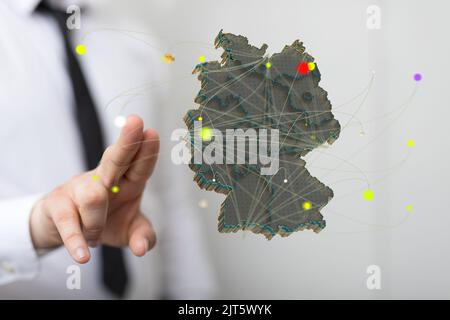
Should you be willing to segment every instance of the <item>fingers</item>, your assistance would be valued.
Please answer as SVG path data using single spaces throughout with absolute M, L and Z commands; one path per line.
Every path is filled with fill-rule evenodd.
M 143 140 L 140 149 L 134 159 L 130 167 L 125 175 L 130 181 L 135 182 L 145 182 L 151 175 L 153 171 L 158 157 L 160 144 L 159 139 L 159 135 L 155 130 L 151 129 L 147 129 L 143 134 Z
M 98 174 L 104 183 L 108 188 L 114 184 L 125 173 L 136 154 L 140 148 L 143 137 L 143 123 L 142 119 L 136 116 L 129 116 L 125 125 L 122 129 L 120 136 L 115 144 L 107 148 L 103 156 L 100 164 L 98 168 Z
M 100 182 L 84 181 L 74 185 L 73 197 L 78 208 L 82 224 L 82 230 L 89 247 L 96 247 L 99 239 L 106 223 L 108 208 L 108 192 Z
M 139 213 L 134 219 L 131 223 L 128 233 L 129 237 L 129 246 L 134 255 L 140 257 L 144 255 L 151 249 L 155 246 L 156 242 L 156 235 L 154 230 L 149 220 L 143 215 Z
M 81 229 L 79 216 L 77 210 L 69 197 L 55 197 L 49 210 L 51 210 L 51 216 L 62 240 L 71 257 L 78 263 L 82 264 L 88 262 L 90 258 L 90 253 Z
M 138 116 L 130 116 L 122 130 L 117 142 L 106 150 L 98 167 L 95 174 L 89 173 L 77 177 L 60 192 L 55 193 L 48 205 L 54 225 L 69 253 L 77 263 L 87 263 L 90 258 L 90 252 L 88 246 L 95 247 L 100 240 L 104 241 L 106 236 L 111 244 L 117 242 L 117 230 L 121 230 L 121 241 L 117 245 L 122 245 L 125 240 L 135 256 L 142 256 L 156 244 L 156 236 L 150 221 L 143 216 L 139 211 L 129 212 L 123 210 L 123 206 L 119 206 L 121 200 L 118 196 L 114 198 L 114 210 L 121 210 L 116 217 L 124 216 L 125 224 L 114 225 L 113 229 L 107 227 L 111 220 L 108 215 L 110 196 L 109 191 L 111 187 L 118 183 L 120 178 L 126 174 L 126 178 L 132 182 L 145 182 L 153 172 L 159 151 L 159 136 L 153 129 L 143 130 L 143 122 Z M 134 198 L 124 198 L 125 200 L 138 199 L 139 193 L 143 190 L 139 190 Z M 133 217 L 130 224 L 130 213 Z M 60 244 L 59 237 L 55 236 Z M 136 208 L 140 204 L 136 202 Z

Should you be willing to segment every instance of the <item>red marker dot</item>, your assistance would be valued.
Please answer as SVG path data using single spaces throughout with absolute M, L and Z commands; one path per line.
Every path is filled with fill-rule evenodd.
M 305 62 L 300 62 L 297 66 L 297 72 L 303 75 L 306 75 L 309 71 L 308 64 Z

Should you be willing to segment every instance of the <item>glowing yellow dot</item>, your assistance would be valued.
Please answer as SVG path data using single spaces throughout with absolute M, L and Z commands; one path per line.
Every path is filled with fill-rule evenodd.
M 309 70 L 311 71 L 315 69 L 316 67 L 315 63 L 313 62 L 309 62 L 307 65 Z
M 411 205 L 406 205 L 405 209 L 410 212 L 413 210 L 413 206 Z
M 313 207 L 312 206 L 311 202 L 307 201 L 306 201 L 304 202 L 303 202 L 302 206 L 304 210 L 309 210 Z
M 372 190 L 368 189 L 364 191 L 363 196 L 366 201 L 372 201 L 374 197 L 374 192 Z
M 202 116 L 199 116 L 198 119 L 198 121 L 202 121 L 203 120 Z
M 270 69 L 272 65 L 271 62 L 267 62 L 265 65 L 267 69 Z
M 79 55 L 84 55 L 87 51 L 87 50 L 86 46 L 82 44 L 78 44 L 75 49 L 76 53 Z
M 203 55 L 199 57 L 199 60 L 201 63 L 205 62 L 205 55 L 204 57 Z
M 412 139 L 411 139 L 407 141 L 407 146 L 411 148 L 415 146 L 415 141 Z
M 92 180 L 97 181 L 98 180 L 98 176 L 97 175 L 93 175 L 92 178 Z
M 120 189 L 118 186 L 113 186 L 111 189 L 112 192 L 115 193 L 119 193 Z
M 172 54 L 168 53 L 166 54 L 161 57 L 162 61 L 163 61 L 168 64 L 170 64 L 175 61 L 175 57 Z
M 205 141 L 210 141 L 212 138 L 213 134 L 213 130 L 207 127 L 203 127 L 200 132 L 200 137 Z

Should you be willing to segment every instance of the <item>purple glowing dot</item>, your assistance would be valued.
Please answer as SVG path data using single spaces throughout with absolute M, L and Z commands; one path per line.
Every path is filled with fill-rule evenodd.
M 417 74 L 414 74 L 414 80 L 417 81 L 421 81 L 422 77 L 423 76 L 419 73 L 415 73 Z

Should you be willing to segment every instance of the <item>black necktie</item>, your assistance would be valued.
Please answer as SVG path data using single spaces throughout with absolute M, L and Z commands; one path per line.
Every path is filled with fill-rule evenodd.
M 69 39 L 69 31 L 66 26 L 66 20 L 68 16 L 62 11 L 55 10 L 42 1 L 38 7 L 38 11 L 52 16 L 56 21 L 63 36 L 67 60 L 67 66 L 70 77 L 75 99 L 75 116 L 83 144 L 85 157 L 86 166 L 88 170 L 94 169 L 98 164 L 102 156 L 104 145 L 103 137 L 100 124 L 93 100 L 82 72 L 81 68 L 75 55 Z M 112 293 L 118 297 L 122 297 L 125 292 L 128 279 L 122 249 L 102 245 L 101 249 L 102 265 L 102 279 L 104 284 Z

